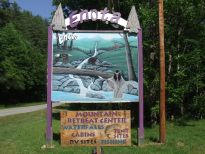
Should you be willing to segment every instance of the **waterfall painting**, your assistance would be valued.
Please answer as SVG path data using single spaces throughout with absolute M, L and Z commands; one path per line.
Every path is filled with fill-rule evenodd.
M 74 31 L 53 33 L 52 38 L 53 38 L 52 67 L 52 102 L 82 103 L 109 103 L 116 102 L 114 103 L 129 102 L 139 102 L 138 91 L 138 39 L 137 35 L 133 35 L 123 32 L 94 32 Z

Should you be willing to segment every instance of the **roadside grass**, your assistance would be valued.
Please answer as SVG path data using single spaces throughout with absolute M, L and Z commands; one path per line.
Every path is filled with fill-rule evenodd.
M 2 103 L 1 101 L 0 105 L 0 109 L 12 108 L 19 107 L 23 107 L 32 106 L 46 104 L 46 102 L 25 102 L 21 103 L 23 102 L 19 103 L 12 104 Z
M 42 153 L 45 154 L 49 153 L 56 154 L 62 154 L 66 153 L 73 154 L 91 154 L 93 147 L 74 147 L 62 148 L 60 145 L 60 127 L 59 110 L 54 109 L 53 118 L 53 123 L 54 139 L 53 143 L 56 147 L 53 149 L 41 149 L 41 146 L 45 144 L 46 112 L 43 110 L 35 112 L 16 115 L 14 116 L 0 117 L 0 154 L 38 154 Z M 145 154 L 205 154 L 205 120 L 201 120 L 199 121 L 188 121 L 178 122 L 172 123 L 168 122 L 167 127 L 167 144 L 161 145 L 157 143 L 158 137 L 159 127 L 157 126 L 153 128 L 145 128 L 145 144 L 139 148 L 137 145 L 137 133 L 136 128 L 132 128 L 132 146 L 128 147 L 103 147 L 105 154 L 136 154 L 140 153 Z

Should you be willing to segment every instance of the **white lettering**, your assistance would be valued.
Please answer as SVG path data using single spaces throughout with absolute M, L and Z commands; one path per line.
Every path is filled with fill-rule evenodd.
M 115 23 L 120 25 L 124 27 L 126 27 L 127 23 L 127 21 L 122 18 L 121 19 L 121 14 L 118 12 L 112 13 L 114 14 L 108 13 L 110 12 L 106 7 L 104 10 L 98 11 L 94 9 L 89 11 L 88 13 L 88 10 L 83 10 L 79 13 L 77 15 L 77 11 L 72 12 L 68 18 L 66 19 L 65 20 L 66 26 L 75 27 L 80 23 L 83 23 L 84 21 L 91 20 L 95 21 L 97 20 L 106 21 L 110 21 L 111 23 Z
M 59 34 L 59 44 L 63 44 L 65 42 L 63 41 L 70 40 L 77 40 L 78 36 L 73 34 L 68 34 L 62 33 L 64 34 Z

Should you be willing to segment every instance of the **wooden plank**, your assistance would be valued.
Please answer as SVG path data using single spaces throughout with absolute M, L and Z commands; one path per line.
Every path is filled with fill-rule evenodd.
M 128 18 L 127 23 L 126 30 L 127 28 L 129 32 L 132 33 L 138 33 L 139 29 L 141 29 L 140 24 L 139 22 L 137 13 L 134 5 L 133 5 Z
M 165 87 L 166 83 L 165 78 L 165 52 L 164 35 L 164 13 L 163 4 L 163 0 L 159 0 L 159 27 L 160 45 L 160 131 L 160 142 L 164 144 L 166 143 L 166 112 L 165 110 L 166 106 L 165 100 L 166 102 L 166 91 Z
M 106 73 L 94 70 L 78 69 L 74 68 L 58 67 L 53 67 L 53 73 L 56 74 L 67 74 L 80 75 L 95 76 L 99 76 L 105 79 L 111 78 L 114 75 L 110 73 Z
M 58 31 L 65 31 L 66 29 L 65 21 L 63 12 L 61 4 L 60 3 L 53 17 L 51 25 L 53 28 L 53 30 Z
M 97 147 L 104 146 L 130 146 L 131 144 L 131 130 L 130 115 L 130 111 L 128 110 L 108 110 L 106 111 L 62 111 L 61 114 L 61 144 L 63 147 L 70 146 L 99 146 Z

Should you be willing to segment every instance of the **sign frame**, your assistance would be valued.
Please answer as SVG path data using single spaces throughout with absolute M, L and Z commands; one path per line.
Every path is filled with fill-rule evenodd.
M 128 82 L 129 86 L 131 86 L 135 84 L 136 81 L 137 85 L 137 95 L 133 95 L 137 97 L 135 98 L 130 99 L 118 98 L 102 99 L 103 100 L 98 99 L 94 100 L 95 99 L 89 101 L 81 100 L 78 99 L 77 101 L 67 100 L 60 101 L 58 100 L 52 100 L 52 96 L 54 96 L 56 95 L 52 93 L 54 90 L 51 91 L 51 101 L 55 103 L 95 103 L 132 103 L 139 102 L 139 62 L 137 63 L 138 67 L 137 68 L 133 70 L 138 72 L 137 73 L 137 80 L 131 81 L 126 81 L 123 79 L 122 79 L 123 81 L 121 82 L 125 82 L 124 85 L 127 84 Z M 130 33 L 122 30 L 66 30 L 62 32 L 67 33 L 73 33 L 77 35 L 78 34 L 86 34 L 86 33 L 99 35 L 114 34 L 114 35 L 118 33 L 120 34 L 124 34 L 126 35 Z M 53 77 L 56 72 L 58 72 L 58 74 L 64 74 L 64 73 L 62 73 L 63 71 L 67 73 L 65 73 L 66 74 L 70 74 L 66 72 L 68 72 L 69 70 L 75 72 L 80 69 L 66 69 L 65 67 L 59 66 L 58 67 L 50 66 L 52 67 L 51 81 L 52 79 Z M 136 52 L 137 56 L 138 58 L 139 55 L 138 51 L 139 46 L 138 43 L 139 43 L 138 39 L 139 39 L 137 35 L 135 34 L 130 36 L 136 36 L 137 46 L 137 51 L 134 50 L 130 52 Z M 54 52 L 53 45 L 52 46 L 52 54 L 51 52 L 52 57 L 52 62 L 53 60 L 54 56 Z M 54 33 L 58 33 L 57 31 L 53 31 L 52 33 L 52 37 Z M 130 57 L 133 59 L 136 57 L 134 56 L 135 57 Z M 52 39 L 52 44 L 53 42 L 53 37 Z M 127 63 L 127 59 L 125 57 L 126 61 Z M 99 92 L 97 91 L 96 91 L 97 94 Z M 51 61 L 52 65 L 53 65 L 53 61 L 52 63 Z M 51 86 L 52 84 L 52 80 L 51 82 Z M 139 58 L 137 60 L 138 62 Z M 77 41 L 76 39 L 75 42 Z M 128 72 L 128 67 L 127 70 Z M 106 74 L 101 74 L 104 75 Z M 102 77 L 104 78 L 103 75 Z M 57 92 L 55 91 L 56 94 Z M 95 94 L 95 91 L 93 91 L 94 92 Z M 62 34 L 64 35 L 66 34 Z M 123 35 L 122 37 L 124 37 Z M 124 46 L 126 46 L 125 44 Z M 122 86 L 124 87 L 126 86 Z M 118 86 L 117 88 L 119 88 Z M 61 89 L 60 91 L 62 91 Z M 67 95 L 66 97 L 68 97 Z M 129 40 L 129 37 L 128 38 Z M 53 86 L 52 87 L 53 89 Z
M 139 91 L 139 115 L 138 136 L 138 145 L 140 145 L 144 143 L 144 106 L 143 85 L 143 55 L 142 34 L 142 30 L 139 24 L 139 22 L 135 7 L 133 6 L 130 13 L 129 18 L 128 17 L 126 28 L 124 25 L 125 31 L 126 31 L 130 32 L 128 33 L 133 33 L 133 32 L 138 34 L 138 66 L 138 71 Z M 51 86 L 52 80 L 52 37 L 53 31 L 63 31 L 66 29 L 65 20 L 62 16 L 63 10 L 62 12 L 61 3 L 58 8 L 54 17 L 55 19 L 56 20 L 61 19 L 60 23 L 62 24 L 52 24 L 48 26 L 48 45 L 47 70 L 47 108 L 46 117 L 47 121 L 46 128 L 46 143 L 47 147 L 52 147 L 53 136 L 52 123 L 52 102 L 51 98 L 52 84 Z M 60 18 L 59 14 L 61 14 Z

